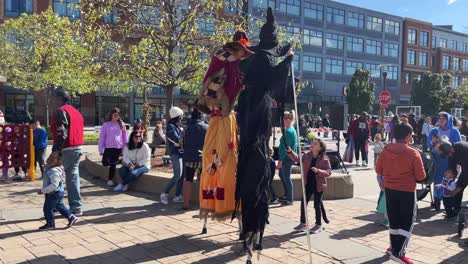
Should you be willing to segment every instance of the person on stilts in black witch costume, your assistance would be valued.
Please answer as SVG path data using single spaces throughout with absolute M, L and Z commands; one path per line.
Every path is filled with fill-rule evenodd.
M 248 254 L 247 263 L 251 263 L 253 245 L 255 240 L 255 249 L 260 250 L 264 229 L 269 217 L 268 206 L 270 169 L 269 150 L 269 143 L 272 127 L 272 113 L 273 99 L 285 94 L 288 75 L 294 54 L 290 44 L 279 45 L 277 38 L 277 28 L 271 8 L 267 9 L 267 20 L 261 29 L 259 46 L 248 48 L 256 52 L 251 57 L 245 70 L 245 88 L 241 93 L 238 101 L 237 118 L 239 126 L 240 141 L 236 183 L 236 208 L 240 208 L 242 212 L 242 226 L 240 238 L 244 241 L 244 246 Z M 277 64 L 277 57 L 287 56 L 281 63 Z M 238 210 L 234 210 L 233 219 L 237 216 Z

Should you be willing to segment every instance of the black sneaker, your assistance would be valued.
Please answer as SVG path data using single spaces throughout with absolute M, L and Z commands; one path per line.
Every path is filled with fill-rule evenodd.
M 283 201 L 281 204 L 284 206 L 289 206 L 293 205 L 293 202 L 291 201 Z
M 279 203 L 279 199 L 275 198 L 274 199 L 270 199 L 269 203 L 272 204 L 278 204 Z
M 39 226 L 39 230 L 51 230 L 55 229 L 55 225 L 52 225 L 46 224 L 44 225 L 40 227 Z
M 72 226 L 77 222 L 78 219 L 79 218 L 74 215 L 71 215 L 69 219 L 67 227 L 71 227 Z
M 278 200 L 281 201 L 286 201 L 289 199 L 285 196 L 281 197 L 279 197 Z

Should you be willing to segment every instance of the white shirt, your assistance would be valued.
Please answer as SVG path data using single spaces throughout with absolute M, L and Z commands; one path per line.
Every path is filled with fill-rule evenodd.
M 432 129 L 432 125 L 428 124 L 429 123 L 424 123 L 423 126 L 422 130 L 422 134 L 426 136 L 429 136 L 430 132 Z
M 130 151 L 126 145 L 123 152 L 123 162 L 126 164 L 130 164 L 130 163 L 134 164 L 143 165 L 147 167 L 149 169 L 151 169 L 151 163 L 150 159 L 151 153 L 150 147 L 145 143 L 144 142 L 142 146 L 140 149 L 136 148 Z

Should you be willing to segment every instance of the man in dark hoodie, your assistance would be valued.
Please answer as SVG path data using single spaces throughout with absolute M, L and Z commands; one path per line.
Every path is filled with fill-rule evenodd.
M 376 166 L 376 172 L 378 176 L 383 176 L 386 198 L 386 203 L 390 229 L 389 228 L 391 248 L 386 249 L 391 258 L 399 263 L 403 263 L 412 264 L 413 262 L 405 256 L 407 243 L 409 241 L 416 216 L 416 197 L 415 193 L 416 183 L 422 181 L 426 176 L 422 159 L 418 151 L 409 146 L 413 131 L 410 125 L 406 124 L 400 124 L 394 127 L 394 136 L 397 143 L 391 143 L 387 145 L 379 156 Z

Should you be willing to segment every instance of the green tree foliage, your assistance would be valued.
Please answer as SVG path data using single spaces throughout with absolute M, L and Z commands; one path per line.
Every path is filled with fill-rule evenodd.
M 464 84 L 464 85 L 459 86 L 454 89 L 449 89 L 446 91 L 447 95 L 444 99 L 441 111 L 442 110 L 450 112 L 451 107 L 452 108 L 463 108 L 466 112 L 468 109 L 468 84 Z
M 444 74 L 432 73 L 423 73 L 420 80 L 414 80 L 412 84 L 411 99 L 412 105 L 421 106 L 421 112 L 424 114 L 433 114 L 438 112 L 447 107 L 451 104 L 452 99 L 450 95 L 452 93 L 450 85 L 452 77 L 448 74 Z
M 236 21 L 218 15 L 223 6 L 223 1 L 199 0 L 151 0 L 139 1 L 117 0 L 106 0 L 104 5 L 101 1 L 90 1 L 91 11 L 87 13 L 88 27 L 92 31 L 91 35 L 100 34 L 100 41 L 107 38 L 106 43 L 112 43 L 113 48 L 109 53 L 114 57 L 110 59 L 105 52 L 96 52 L 96 58 L 105 69 L 110 66 L 111 70 L 102 71 L 112 76 L 109 80 L 122 80 L 116 91 L 126 91 L 134 89 L 145 97 L 148 90 L 154 87 L 162 87 L 166 93 L 166 114 L 173 104 L 174 89 L 180 88 L 187 92 L 195 94 L 199 91 L 201 81 L 205 72 L 210 54 L 231 38 L 235 29 L 244 23 L 238 16 Z M 101 23 L 94 23 L 105 16 L 111 10 L 118 10 L 119 16 L 126 19 L 119 20 L 113 28 Z M 102 33 L 110 30 L 114 32 L 110 34 Z
M 370 73 L 368 70 L 356 69 L 349 86 L 347 98 L 347 102 L 349 106 L 349 113 L 359 113 L 363 111 L 370 112 L 373 104 L 375 100 L 374 90 L 375 84 L 369 82 L 370 80 Z
M 95 90 L 95 83 L 91 77 L 93 70 L 89 50 L 80 43 L 80 37 L 77 23 L 71 23 L 68 18 L 59 17 L 49 9 L 41 13 L 32 15 L 24 14 L 18 18 L 6 20 L 0 27 L 0 73 L 8 79 L 8 84 L 21 89 L 40 90 L 57 86 L 62 86 L 72 93 L 83 93 Z M 46 110 L 48 118 L 48 106 Z

